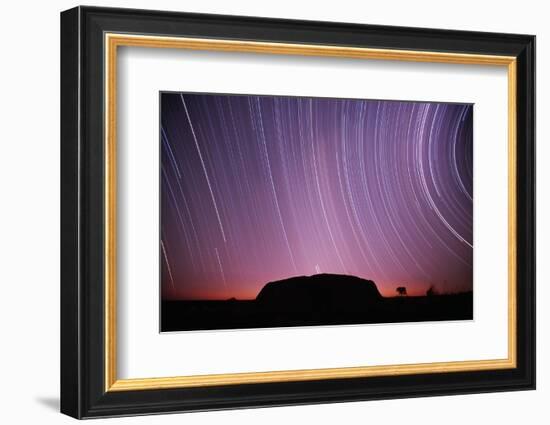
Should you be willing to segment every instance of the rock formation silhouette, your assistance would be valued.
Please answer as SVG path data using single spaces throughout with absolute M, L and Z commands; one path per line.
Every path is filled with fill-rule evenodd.
M 300 276 L 267 283 L 258 294 L 256 300 L 267 310 L 282 312 L 304 312 L 308 311 L 323 314 L 334 312 L 360 312 L 374 307 L 383 299 L 374 282 L 354 276 L 333 274 L 318 274 L 311 276 Z

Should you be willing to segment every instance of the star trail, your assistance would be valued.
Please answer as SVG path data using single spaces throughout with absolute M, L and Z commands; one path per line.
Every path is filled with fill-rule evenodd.
M 266 96 L 198 94 L 162 92 L 161 96 L 160 249 L 162 299 L 166 300 L 253 299 L 267 282 L 295 276 L 323 273 L 346 274 L 373 280 L 383 295 L 394 296 L 396 287 L 405 286 L 409 294 L 424 294 L 432 284 L 441 292 L 472 291 L 473 234 L 473 105 L 428 102 Z

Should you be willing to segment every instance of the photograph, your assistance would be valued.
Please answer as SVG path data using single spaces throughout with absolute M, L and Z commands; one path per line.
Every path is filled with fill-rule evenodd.
M 349 416 L 350 402 L 370 401 L 369 408 L 351 416 L 400 424 L 416 417 L 428 425 L 427 408 L 435 419 L 452 415 L 458 424 L 473 420 L 480 408 L 498 413 L 502 423 L 516 423 L 525 412 L 538 412 L 545 393 L 502 394 L 536 389 L 537 352 L 536 251 L 536 233 L 536 31 L 544 35 L 543 14 L 535 13 L 537 24 L 530 27 L 523 9 L 499 11 L 499 20 L 492 19 L 494 7 L 472 15 L 472 7 L 456 8 L 435 18 L 400 7 L 389 7 L 387 16 L 338 3 L 329 14 L 294 1 L 277 14 L 234 6 L 172 10 L 76 6 L 63 10 L 49 32 L 52 50 L 42 45 L 26 58 L 18 49 L 12 70 L 22 76 L 59 54 L 59 67 L 42 67 L 47 78 L 14 80 L 15 111 L 29 111 L 29 100 L 39 86 L 42 99 L 57 99 L 49 92 L 60 85 L 59 108 L 41 108 L 38 114 L 18 113 L 10 144 L 26 152 L 7 156 L 36 189 L 50 170 L 60 189 L 52 195 L 17 189 L 16 212 L 26 220 L 23 228 L 6 219 L 18 238 L 9 251 L 19 250 L 24 258 L 5 288 L 29 289 L 21 280 L 33 281 L 44 297 L 8 296 L 10 300 L 31 300 L 34 313 L 24 328 L 47 327 L 54 333 L 40 332 L 24 346 L 30 354 L 47 339 L 59 344 L 49 357 L 29 365 L 57 365 L 25 374 L 39 377 L 38 397 L 48 381 L 56 384 L 59 412 L 78 419 L 344 403 L 331 417 L 322 406 L 328 424 Z M 45 249 L 34 247 L 36 229 L 21 238 L 21 230 L 35 225 L 50 231 L 43 213 L 45 195 L 55 203 L 54 218 L 59 228 L 60 262 L 51 257 L 51 236 Z M 59 271 L 59 292 L 43 286 L 46 266 Z M 60 147 L 48 147 L 47 125 L 60 135 Z M 264 408 L 234 416 L 256 424 Z M 21 397 L 16 411 L 28 412 L 28 397 Z M 11 317 L 22 318 L 19 304 L 13 302 Z M 21 143 L 21 128 L 37 134 Z M 51 307 L 59 313 L 55 321 L 46 321 Z M 167 415 L 158 421 L 181 421 L 181 416 Z M 48 391 L 39 403 L 52 404 Z M 21 378 L 10 386 L 17 395 Z M 293 423 L 300 408 L 290 410 Z M 58 157 L 59 168 L 46 152 Z M 274 424 L 288 419 L 272 416 Z
M 172 92 L 162 91 L 160 97 L 160 324 L 161 332 L 203 330 L 473 320 L 473 142 L 473 104 L 399 100 L 356 99 L 242 94 Z

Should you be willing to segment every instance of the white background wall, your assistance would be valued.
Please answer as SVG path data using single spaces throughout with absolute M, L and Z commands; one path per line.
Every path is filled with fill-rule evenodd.
M 0 421 L 7 424 L 26 423 L 68 423 L 72 420 L 58 413 L 59 369 L 59 42 L 59 12 L 78 3 L 57 0 L 46 2 L 12 1 L 3 3 L 0 18 L 1 45 L 0 50 L 0 288 Z M 550 127 L 546 118 L 550 113 L 548 98 L 550 67 L 550 29 L 545 2 L 539 1 L 407 1 L 370 2 L 349 0 L 317 1 L 279 0 L 266 2 L 249 0 L 127 1 L 98 1 L 95 5 L 146 8 L 229 14 L 487 31 L 529 33 L 537 35 L 538 113 L 538 306 L 538 391 L 307 406 L 115 419 L 109 423 L 137 423 L 240 424 L 313 422 L 317 423 L 454 424 L 487 421 L 501 425 L 522 422 L 537 424 L 548 423 L 550 415 L 546 407 L 550 396 L 550 309 L 543 307 L 550 301 L 550 291 L 547 285 L 550 278 L 550 224 L 543 219 L 550 216 L 550 168 L 544 162 L 550 155 Z

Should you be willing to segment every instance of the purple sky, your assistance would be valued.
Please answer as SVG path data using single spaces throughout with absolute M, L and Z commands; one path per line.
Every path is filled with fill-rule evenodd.
M 423 294 L 432 283 L 441 292 L 472 290 L 473 235 L 472 170 L 472 105 L 436 103 L 315 98 L 161 93 L 161 274 L 163 299 L 252 299 L 267 282 L 295 276 L 322 273 L 348 274 L 374 280 L 383 295 L 395 295 L 396 286 L 406 286 L 409 294 Z

